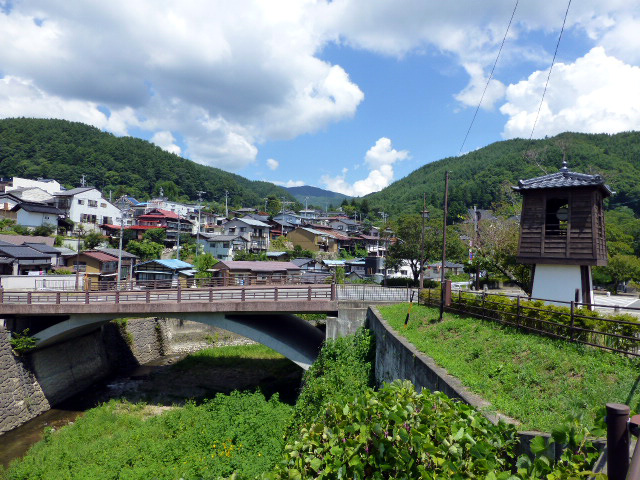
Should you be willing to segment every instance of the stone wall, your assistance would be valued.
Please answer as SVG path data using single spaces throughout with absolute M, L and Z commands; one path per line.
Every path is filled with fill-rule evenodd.
M 89 334 L 19 356 L 12 351 L 9 341 L 10 333 L 0 322 L 0 434 L 15 428 L 49 409 L 54 405 L 78 393 L 111 374 L 130 370 L 141 364 L 154 360 L 163 355 L 189 353 L 206 347 L 250 343 L 248 339 L 221 329 L 194 322 L 173 319 L 143 318 L 108 323 Z
M 10 335 L 4 326 L 0 325 L 0 434 L 10 430 L 22 424 L 49 409 L 50 405 L 29 365 L 25 365 L 26 357 L 14 357 L 9 341 Z

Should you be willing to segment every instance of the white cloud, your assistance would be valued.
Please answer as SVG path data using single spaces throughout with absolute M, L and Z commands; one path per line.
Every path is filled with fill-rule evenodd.
M 155 144 L 161 148 L 171 153 L 178 155 L 181 153 L 181 148 L 175 143 L 175 139 L 171 132 L 167 131 L 157 131 L 153 136 L 150 141 Z
M 537 138 L 566 131 L 593 133 L 615 133 L 628 130 L 637 129 L 640 122 L 640 67 L 628 65 L 617 59 L 608 55 L 602 47 L 596 47 L 583 57 L 570 64 L 557 63 L 552 70 L 551 79 L 534 133 Z M 500 108 L 501 112 L 509 117 L 503 132 L 504 138 L 529 137 L 549 70 L 534 72 L 525 80 L 507 87 L 506 96 L 507 102 Z
M 289 180 L 287 181 L 269 181 L 274 184 L 285 187 L 296 187 L 303 186 L 307 183 L 301 180 Z
M 279 162 L 276 160 L 272 158 L 268 158 L 266 162 L 269 169 L 274 170 L 276 170 L 279 166 Z
M 498 80 L 492 79 L 487 88 L 487 79 L 482 66 L 476 63 L 470 63 L 464 65 L 470 77 L 469 84 L 460 92 L 454 96 L 459 102 L 467 106 L 476 107 L 482 98 L 481 108 L 489 110 L 493 108 L 495 102 L 503 98 L 505 90 L 504 84 Z M 486 90 L 483 97 L 483 92 L 486 86 Z
M 341 175 L 333 176 L 325 175 L 320 178 L 326 188 L 332 191 L 345 194 L 351 196 L 362 196 L 372 192 L 381 190 L 390 184 L 394 178 L 393 164 L 399 160 L 403 160 L 409 157 L 409 152 L 406 150 L 395 150 L 392 146 L 390 138 L 382 137 L 367 152 L 365 156 L 365 162 L 369 169 L 369 174 L 365 179 L 359 180 L 351 184 L 345 179 L 348 172 L 348 168 L 343 168 Z
M 80 0 L 70 0 L 58 5 L 45 0 L 34 0 L 29 2 L 16 2 L 8 12 L 0 12 L 0 62 L 3 74 L 28 81 L 43 98 L 14 91 L 15 103 L 31 105 L 16 116 L 53 117 L 85 121 L 118 134 L 126 134 L 129 127 L 136 126 L 162 136 L 164 132 L 179 132 L 187 155 L 199 162 L 236 170 L 256 161 L 257 143 L 273 139 L 286 139 L 318 130 L 353 115 L 364 96 L 340 66 L 330 64 L 315 56 L 327 39 L 316 26 L 316 1 L 284 0 L 264 3 L 258 0 L 240 0 L 236 2 L 207 2 L 200 0 L 186 0 L 177 4 L 168 0 L 113 1 L 89 4 Z M 116 116 L 113 120 L 91 110 L 97 104 L 117 113 L 127 107 L 132 111 L 128 117 Z M 10 114 L 3 107 L 0 116 L 6 117 Z

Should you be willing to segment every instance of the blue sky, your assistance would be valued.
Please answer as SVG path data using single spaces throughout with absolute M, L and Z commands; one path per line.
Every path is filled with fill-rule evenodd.
M 251 178 L 290 186 L 306 184 L 359 196 L 380 189 L 429 162 L 458 154 L 503 37 L 516 1 L 354 0 L 217 0 L 149 0 L 104 2 L 31 0 L 0 1 L 0 117 L 63 118 L 90 124 L 114 134 L 140 136 L 171 152 Z M 613 133 L 636 129 L 640 121 L 640 11 L 636 2 L 584 0 L 572 3 L 547 95 L 533 136 L 537 138 L 568 131 Z M 520 0 L 496 71 L 462 153 L 467 152 L 500 140 L 530 135 L 567 4 Z

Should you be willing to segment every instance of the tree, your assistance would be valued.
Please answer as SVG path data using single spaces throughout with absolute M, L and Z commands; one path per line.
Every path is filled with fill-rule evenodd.
M 146 240 L 140 241 L 132 240 L 128 242 L 126 250 L 127 251 L 139 257 L 143 261 L 151 260 L 160 258 L 160 256 L 164 248 L 163 244 L 160 244 Z
M 613 283 L 613 293 L 617 292 L 620 284 L 632 280 L 636 282 L 640 280 L 640 258 L 631 255 L 618 254 L 610 258 L 607 266 L 601 269 L 610 277 Z
M 104 237 L 100 234 L 96 232 L 90 232 L 84 236 L 84 249 L 90 250 L 98 246 L 104 241 Z
M 52 235 L 55 231 L 55 227 L 49 224 L 45 224 L 34 228 L 33 233 L 34 236 L 48 236 Z
M 281 212 L 282 206 L 281 202 L 276 195 L 272 194 L 266 197 L 267 201 L 267 212 L 270 216 L 274 216 Z
M 396 242 L 389 247 L 388 254 L 385 264 L 390 268 L 398 267 L 404 259 L 408 263 L 415 281 L 419 279 L 420 272 L 422 241 L 422 218 L 418 215 L 405 215 L 390 224 L 396 236 Z M 441 261 L 442 253 L 442 219 L 433 219 L 426 222 L 425 226 L 424 247 L 424 255 L 422 259 L 425 264 L 431 261 Z M 464 257 L 466 248 L 460 239 L 456 228 L 452 226 L 447 228 L 447 259 L 459 261 Z
M 492 219 L 482 219 L 477 224 L 477 234 L 473 232 L 474 222 L 465 223 L 466 231 L 470 238 L 474 238 L 474 258 L 470 265 L 470 271 L 483 270 L 489 272 L 498 273 L 507 277 L 526 292 L 531 294 L 531 267 L 517 262 L 516 258 L 518 249 L 520 225 L 515 219 L 498 216 Z
M 219 261 L 210 253 L 205 253 L 200 255 L 195 259 L 194 264 L 197 270 L 196 278 L 207 278 L 212 276 L 212 272 L 207 271 L 212 268 Z
M 150 229 L 146 231 L 143 235 L 143 240 L 148 240 L 156 243 L 163 244 L 166 238 L 166 229 L 162 228 L 153 228 L 155 229 Z

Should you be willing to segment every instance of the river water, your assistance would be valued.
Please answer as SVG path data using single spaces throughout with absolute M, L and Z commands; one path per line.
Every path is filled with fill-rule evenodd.
M 0 436 L 0 463 L 6 468 L 12 460 L 24 456 L 32 445 L 43 439 L 44 429 L 48 427 L 58 429 L 73 422 L 86 411 L 114 398 L 122 398 L 132 401 L 143 401 L 164 405 L 180 404 L 188 399 L 209 397 L 221 392 L 228 393 L 234 390 L 254 390 L 259 387 L 267 396 L 277 392 L 281 400 L 290 403 L 294 403 L 300 385 L 302 370 L 290 361 L 284 359 L 270 360 L 243 361 L 243 366 L 224 365 L 199 368 L 197 372 L 177 371 L 171 367 L 186 355 L 175 355 L 162 357 L 139 367 L 125 375 L 115 376 L 101 381 L 21 426 Z M 274 362 L 278 363 L 274 370 Z

